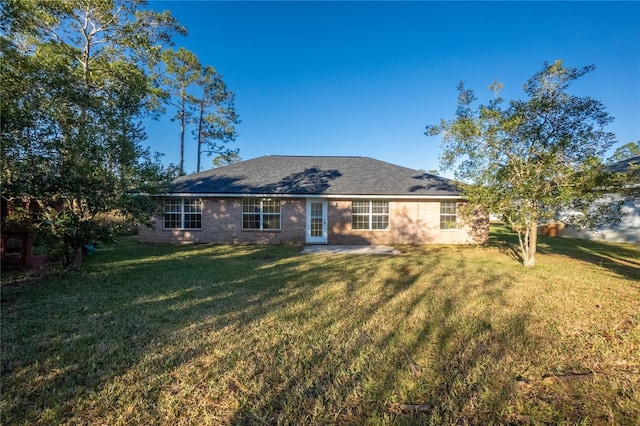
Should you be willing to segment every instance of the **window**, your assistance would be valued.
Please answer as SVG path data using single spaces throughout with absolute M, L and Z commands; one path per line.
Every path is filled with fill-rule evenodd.
M 352 229 L 357 230 L 389 230 L 389 206 L 388 201 L 376 200 L 368 200 L 366 201 L 352 201 Z
M 275 200 L 267 198 L 245 198 L 243 201 L 243 221 L 242 230 L 280 230 L 280 200 Z
M 164 203 L 164 229 L 202 229 L 202 201 L 199 199 L 191 199 L 185 198 L 183 199 L 170 199 Z
M 457 229 L 457 202 L 440 202 L 440 230 L 453 229 Z

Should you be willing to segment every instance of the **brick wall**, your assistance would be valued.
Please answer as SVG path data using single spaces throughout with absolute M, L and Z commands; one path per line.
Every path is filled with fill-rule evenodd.
M 458 244 L 484 242 L 488 234 L 488 217 L 477 213 L 464 215 L 460 208 L 459 221 L 461 228 L 452 230 L 440 230 L 440 201 L 393 200 L 389 202 L 390 214 L 390 230 L 368 231 L 351 229 L 351 200 L 328 199 L 328 244 Z M 202 230 L 162 230 L 162 216 L 154 217 L 155 229 L 140 227 L 139 240 L 147 242 L 196 242 L 219 243 L 253 243 L 257 244 L 280 243 L 289 243 L 304 244 L 306 229 L 306 199 L 282 198 L 281 203 L 281 231 L 242 231 L 242 200 L 239 198 L 203 199 Z
M 390 218 L 390 225 L 388 230 L 351 230 L 351 200 L 329 200 L 328 212 L 329 234 L 329 244 L 456 244 L 479 243 L 485 242 L 488 235 L 488 218 L 482 215 L 476 216 L 473 221 L 467 220 L 463 214 L 459 215 L 460 229 L 446 230 L 440 230 L 440 201 L 389 200 Z M 486 232 L 481 231 L 486 227 Z
M 218 243 L 244 243 L 261 244 L 289 242 L 303 244 L 305 237 L 305 199 L 282 199 L 281 206 L 281 231 L 246 231 L 242 229 L 242 200 L 238 198 L 203 198 L 202 225 L 202 230 L 189 230 L 163 229 L 162 215 L 153 216 L 154 229 L 143 226 L 139 228 L 139 240 L 145 242 L 195 242 Z

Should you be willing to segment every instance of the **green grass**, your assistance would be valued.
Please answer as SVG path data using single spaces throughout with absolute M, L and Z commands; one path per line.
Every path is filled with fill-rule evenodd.
M 562 239 L 541 239 L 536 269 L 528 270 L 515 261 L 513 236 L 496 227 L 488 247 L 401 247 L 401 256 L 303 255 L 297 246 L 151 245 L 128 240 L 102 248 L 85 262 L 82 271 L 43 276 L 2 274 L 1 424 L 572 424 L 640 424 L 640 246 Z

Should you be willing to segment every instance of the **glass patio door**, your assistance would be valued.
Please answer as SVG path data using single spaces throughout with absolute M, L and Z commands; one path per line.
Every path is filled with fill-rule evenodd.
M 306 206 L 306 243 L 313 244 L 326 244 L 328 240 L 327 235 L 327 199 L 307 199 Z

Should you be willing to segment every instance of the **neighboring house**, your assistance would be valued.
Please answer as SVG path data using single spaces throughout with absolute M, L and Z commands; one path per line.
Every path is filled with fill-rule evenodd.
M 488 220 L 486 216 L 460 208 L 467 203 L 452 180 L 366 157 L 265 156 L 202 172 L 177 178 L 162 199 L 162 212 L 153 217 L 154 228 L 141 227 L 139 235 L 141 241 L 164 242 L 341 244 L 426 244 L 431 243 L 460 244 L 484 242 L 488 236 Z
M 577 230 L 570 227 L 560 226 L 558 230 L 558 235 L 566 237 L 587 239 L 594 240 L 604 238 L 605 241 L 614 242 L 623 242 L 640 244 L 640 199 L 637 195 L 634 199 L 627 200 L 622 207 L 622 218 L 618 223 L 596 229 L 595 232 L 587 230 Z M 607 171 L 614 173 L 624 173 L 631 172 L 632 178 L 630 184 L 625 190 L 640 193 L 640 156 L 636 156 L 628 159 L 611 164 L 607 167 Z M 613 194 L 607 199 L 600 200 L 606 202 L 620 197 L 620 194 Z

